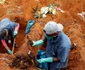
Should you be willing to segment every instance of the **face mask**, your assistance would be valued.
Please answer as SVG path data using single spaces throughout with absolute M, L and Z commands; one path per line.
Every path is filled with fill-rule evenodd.
M 50 40 L 56 36 L 47 36 L 45 33 L 45 38 L 46 36 L 47 40 Z

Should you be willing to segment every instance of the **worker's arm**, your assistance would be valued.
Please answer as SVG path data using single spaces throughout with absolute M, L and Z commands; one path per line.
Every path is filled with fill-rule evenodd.
M 44 36 L 43 38 L 37 41 L 32 41 L 31 45 L 34 46 L 42 46 L 44 44 L 45 40 Z
M 7 45 L 5 40 L 1 40 L 2 43 L 4 47 L 5 47 L 9 54 L 12 54 L 12 52 Z
M 49 57 L 47 58 L 43 58 L 36 61 L 40 63 L 51 62 L 57 62 L 61 61 L 57 58 L 53 57 Z
M 15 27 L 15 31 L 18 31 L 20 26 L 19 24 Z
M 41 40 L 35 41 L 31 41 L 33 42 L 32 46 L 42 46 L 44 42 L 42 38 Z
M 15 38 L 18 33 L 19 27 L 19 23 L 15 28 L 14 32 L 14 36 Z
M 70 50 L 69 44 L 68 47 L 63 48 L 62 46 L 58 52 L 58 56 L 57 56 L 60 61 L 61 62 L 65 62 L 68 58 Z M 63 44 L 63 46 L 64 46 L 64 45 Z

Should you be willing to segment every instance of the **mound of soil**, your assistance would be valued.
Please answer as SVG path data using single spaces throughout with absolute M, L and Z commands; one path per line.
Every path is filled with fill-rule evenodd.
M 14 67 L 19 68 L 23 70 L 24 69 L 26 69 L 30 67 L 30 65 L 32 65 L 31 59 L 28 58 L 28 57 L 21 55 L 20 55 L 16 56 L 16 57 L 13 61 L 11 65 L 11 67 Z

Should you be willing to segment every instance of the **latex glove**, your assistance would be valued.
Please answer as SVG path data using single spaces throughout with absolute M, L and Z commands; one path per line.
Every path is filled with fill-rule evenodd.
M 43 45 L 44 41 L 43 40 L 40 40 L 36 41 L 31 41 L 33 42 L 32 46 L 39 46 Z
M 16 32 L 15 30 L 13 34 L 14 36 L 15 38 L 18 33 L 17 30 Z
M 42 63 L 49 62 L 53 62 L 53 57 L 48 57 L 50 58 L 44 58 L 37 60 L 37 62 Z
M 9 49 L 7 50 L 9 54 L 12 54 L 12 51 Z

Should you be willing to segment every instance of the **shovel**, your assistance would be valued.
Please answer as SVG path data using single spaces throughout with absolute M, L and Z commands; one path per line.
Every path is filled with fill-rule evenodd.
M 15 38 L 14 40 L 12 50 L 12 55 L 14 52 L 15 42 Z

